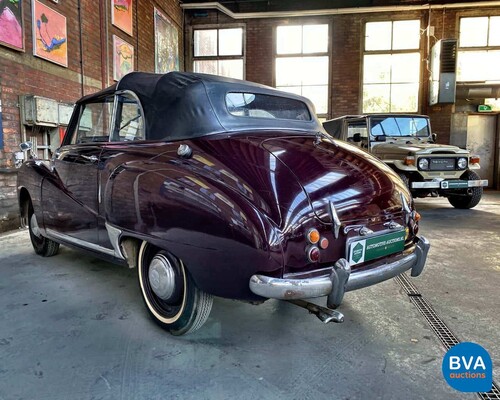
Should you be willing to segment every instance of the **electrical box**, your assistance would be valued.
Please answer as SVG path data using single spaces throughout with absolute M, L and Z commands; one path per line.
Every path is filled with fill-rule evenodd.
M 67 126 L 68 125 L 74 108 L 74 104 L 59 103 L 58 106 L 58 119 L 59 125 L 63 126 Z
M 431 72 L 431 78 L 429 96 L 429 103 L 431 106 L 437 104 L 455 103 L 456 93 L 456 74 L 457 52 L 457 39 L 441 39 L 432 47 L 431 54 L 431 62 L 430 66 Z
M 45 126 L 54 127 L 58 126 L 59 121 L 58 108 L 58 103 L 54 100 L 38 96 L 29 95 L 25 96 L 21 96 L 22 112 L 22 120 L 23 124 L 28 125 Z

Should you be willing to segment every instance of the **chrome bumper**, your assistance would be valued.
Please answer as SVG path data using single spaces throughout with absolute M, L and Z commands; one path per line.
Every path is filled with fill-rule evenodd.
M 338 306 L 342 300 L 344 292 L 354 290 L 373 285 L 394 277 L 406 271 L 411 269 L 411 277 L 418 277 L 424 268 L 430 244 L 425 237 L 418 237 L 416 244 L 415 251 L 394 262 L 382 265 L 368 270 L 356 271 L 351 272 L 348 265 L 347 282 L 343 285 L 335 284 L 337 279 L 334 266 L 331 275 L 323 276 L 307 279 L 295 279 L 277 278 L 260 275 L 253 275 L 250 280 L 249 286 L 253 293 L 266 298 L 289 300 L 305 299 L 326 296 L 337 300 L 333 305 Z
M 453 187 L 454 180 L 431 180 L 433 181 L 415 182 L 411 182 L 411 188 L 414 189 L 458 189 L 461 187 Z M 467 183 L 467 188 L 474 187 L 479 187 L 488 186 L 488 180 L 471 180 L 467 181 L 462 181 Z

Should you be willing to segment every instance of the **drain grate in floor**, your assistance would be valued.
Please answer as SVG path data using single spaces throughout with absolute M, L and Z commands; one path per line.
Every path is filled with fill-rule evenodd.
M 394 279 L 396 280 L 408 295 L 411 301 L 426 320 L 433 331 L 447 350 L 455 345 L 460 343 L 460 341 L 457 337 L 437 314 L 430 304 L 421 294 L 418 289 L 409 279 L 405 274 L 401 274 Z M 500 390 L 497 384 L 493 382 L 492 388 L 491 392 L 477 393 L 480 398 L 486 400 L 500 399 Z

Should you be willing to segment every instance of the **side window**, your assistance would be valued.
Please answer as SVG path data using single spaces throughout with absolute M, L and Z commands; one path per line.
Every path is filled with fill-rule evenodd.
M 110 132 L 113 109 L 113 97 L 108 97 L 99 102 L 87 103 L 80 106 L 80 115 L 76 129 L 71 138 L 71 144 L 78 144 L 92 142 L 104 142 L 108 141 Z
M 145 138 L 144 118 L 142 114 L 142 110 L 136 99 L 131 94 L 121 94 L 116 96 L 117 105 L 116 112 L 116 120 L 115 129 L 111 141 L 115 142 L 144 140 Z
M 367 147 L 368 143 L 368 130 L 366 124 L 349 124 L 347 132 L 347 141 L 355 144 L 362 147 Z

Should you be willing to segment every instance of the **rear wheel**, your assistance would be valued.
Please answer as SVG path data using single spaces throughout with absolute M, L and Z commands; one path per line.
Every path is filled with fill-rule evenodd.
M 460 195 L 452 195 L 448 196 L 448 200 L 451 205 L 456 208 L 461 209 L 469 209 L 474 207 L 480 202 L 483 192 L 483 187 L 472 187 Z M 460 179 L 465 180 L 480 180 L 480 176 L 471 170 L 467 170 L 461 177 Z
M 212 307 L 213 297 L 197 288 L 189 273 L 182 262 L 164 250 L 160 250 L 144 242 L 140 248 L 138 268 L 139 281 L 143 299 L 150 314 L 156 323 L 174 335 L 183 335 L 197 330 L 206 322 Z
M 48 257 L 56 255 L 59 249 L 59 243 L 53 241 L 43 236 L 41 233 L 31 200 L 30 199 L 27 207 L 28 213 L 28 228 L 31 242 L 36 254 L 40 255 L 44 257 Z

